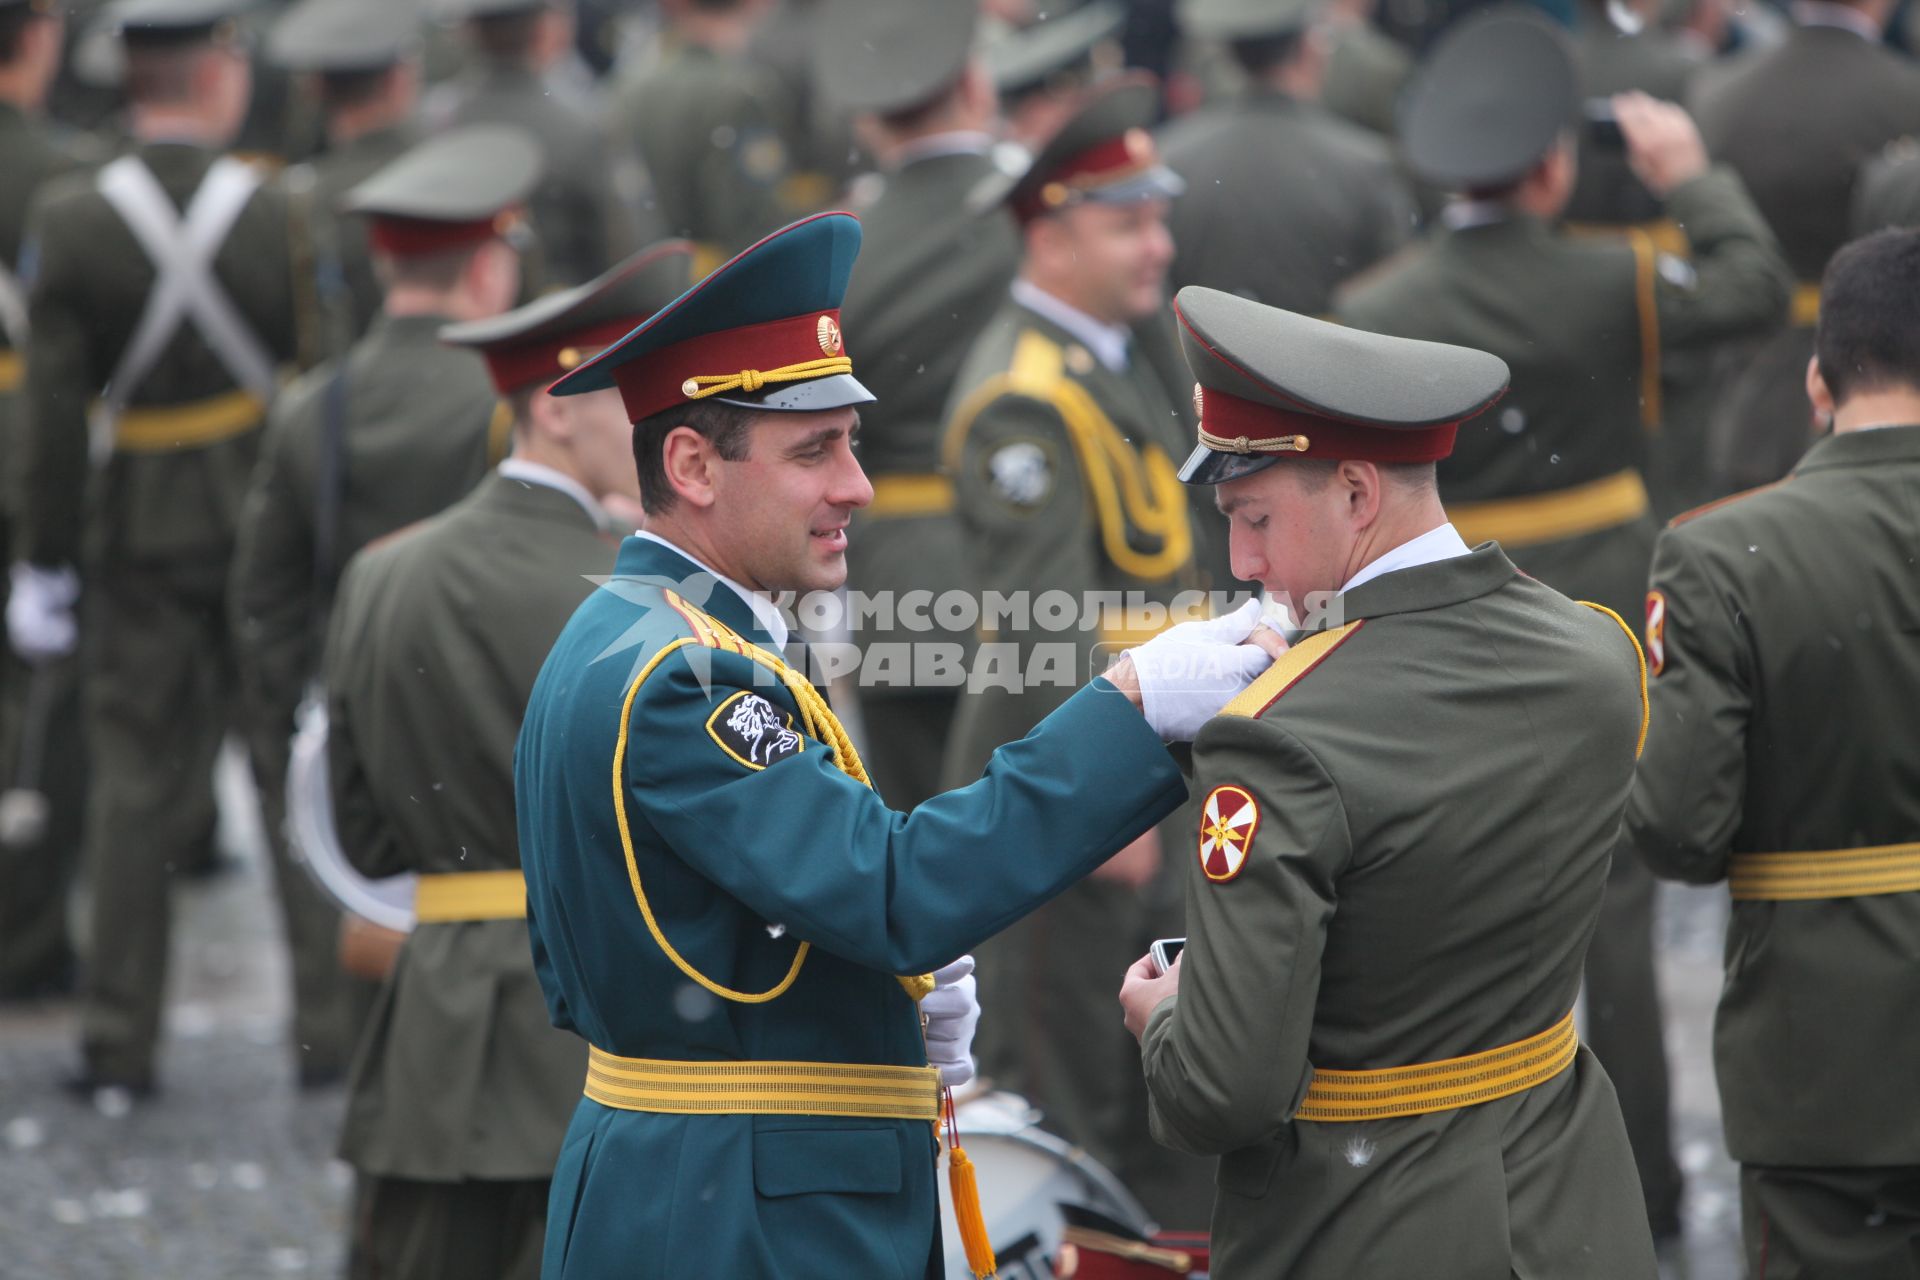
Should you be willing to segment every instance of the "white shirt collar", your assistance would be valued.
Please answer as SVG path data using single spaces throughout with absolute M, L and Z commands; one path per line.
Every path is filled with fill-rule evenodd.
M 573 478 L 549 466 L 510 456 L 498 465 L 498 473 L 504 478 L 527 484 L 555 489 L 576 501 L 598 526 L 605 517 L 603 509 L 594 497 Z
M 1875 44 L 1882 43 L 1883 34 L 1880 28 L 1862 12 L 1849 5 L 1819 0 L 1798 0 L 1790 7 L 1794 20 L 1802 27 L 1831 27 L 1850 31 Z
M 1458 231 L 1505 221 L 1511 217 L 1511 209 L 1504 202 L 1497 200 L 1473 200 L 1458 198 L 1448 201 L 1441 211 L 1441 218 L 1444 225 L 1451 230 Z
M 1470 554 L 1470 549 L 1449 521 L 1392 549 L 1360 570 L 1342 588 L 1343 593 L 1350 592 L 1366 582 L 1399 570 L 1437 562 Z
M 768 597 L 750 590 L 732 579 L 720 574 L 684 548 L 654 533 L 637 529 L 634 536 L 657 543 L 674 551 L 735 592 L 749 608 L 760 625 L 773 641 L 772 649 L 777 653 L 785 651 L 789 636 L 789 627 L 777 605 Z
M 1091 350 L 1104 366 L 1114 372 L 1125 372 L 1129 365 L 1128 346 L 1132 336 L 1125 326 L 1106 324 L 1083 312 L 1023 278 L 1016 278 L 1010 290 L 1015 301 L 1066 330 Z
M 902 169 L 920 161 L 952 155 L 985 155 L 995 143 L 992 135 L 982 131 L 959 130 L 928 135 L 903 144 L 898 152 L 896 168 Z

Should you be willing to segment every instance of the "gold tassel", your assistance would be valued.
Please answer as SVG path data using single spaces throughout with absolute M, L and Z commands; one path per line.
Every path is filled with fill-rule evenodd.
M 969 1267 L 975 1277 L 981 1279 L 997 1275 L 997 1263 L 984 1220 L 978 1190 L 975 1167 L 964 1150 L 954 1141 L 949 1148 L 949 1170 L 950 1188 L 955 1216 Z

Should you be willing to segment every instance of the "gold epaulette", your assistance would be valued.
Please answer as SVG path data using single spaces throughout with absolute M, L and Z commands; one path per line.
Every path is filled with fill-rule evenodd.
M 1674 516 L 1668 522 L 1668 528 L 1677 528 L 1699 517 L 1742 500 L 1780 487 L 1792 479 L 1790 475 L 1779 480 L 1747 489 L 1706 503 Z
M 1220 715 L 1257 718 L 1286 692 L 1320 664 L 1362 627 L 1364 620 L 1357 621 L 1306 636 L 1295 643 L 1259 677 L 1225 706 Z

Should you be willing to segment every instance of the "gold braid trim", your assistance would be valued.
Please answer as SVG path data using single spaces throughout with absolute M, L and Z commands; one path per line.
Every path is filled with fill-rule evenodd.
M 682 391 L 689 399 L 696 400 L 733 391 L 755 393 L 768 384 L 809 380 L 839 374 L 852 374 L 852 361 L 846 355 L 809 361 L 767 370 L 744 370 L 730 374 L 692 376 L 683 382 Z

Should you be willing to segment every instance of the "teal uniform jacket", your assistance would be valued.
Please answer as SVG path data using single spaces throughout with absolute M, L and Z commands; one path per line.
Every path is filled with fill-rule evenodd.
M 749 657 L 698 643 L 667 649 L 696 632 L 667 589 L 764 649 L 773 644 L 740 597 L 669 547 L 644 538 L 624 543 L 612 582 L 584 603 L 556 642 L 533 692 L 516 753 L 518 820 L 534 958 L 553 1020 L 614 1055 L 675 1060 L 785 1060 L 924 1067 L 926 1059 L 915 1006 L 894 975 L 923 973 L 948 962 L 1055 895 L 1174 808 L 1186 795 L 1178 768 L 1142 718 L 1104 681 L 1083 690 L 1026 738 L 998 752 L 981 781 L 901 814 L 837 766 L 832 748 L 802 734 L 798 702 Z M 746 1277 L 921 1277 L 938 1271 L 934 1142 L 929 1124 L 907 1120 L 641 1113 L 581 1100 L 554 1170 L 544 1280 L 701 1274 Z M 736 991 L 765 992 L 782 981 L 802 939 L 813 947 L 790 990 L 765 1004 L 725 1002 L 696 986 L 662 953 L 638 907 L 638 882 L 665 937 L 700 973 Z M 631 830 L 631 867 L 615 814 L 612 765 L 621 732 L 628 738 L 619 787 Z M 754 696 L 772 708 L 751 742 L 727 727 Z

